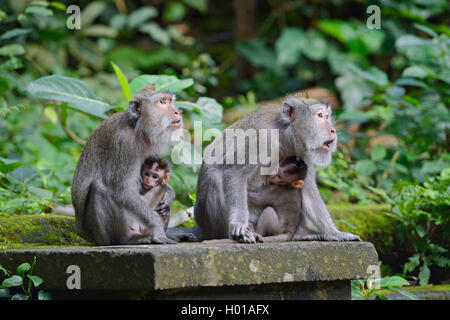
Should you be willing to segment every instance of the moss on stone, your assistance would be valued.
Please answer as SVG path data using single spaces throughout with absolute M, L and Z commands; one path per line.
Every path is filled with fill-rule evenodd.
M 6 216 L 0 217 L 0 241 L 1 245 L 10 247 L 15 244 L 30 244 L 53 245 L 68 245 L 81 244 L 86 242 L 75 232 L 75 219 L 72 217 L 57 215 L 42 214 L 38 215 Z

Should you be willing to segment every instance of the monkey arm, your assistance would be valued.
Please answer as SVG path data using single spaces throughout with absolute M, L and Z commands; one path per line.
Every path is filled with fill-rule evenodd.
M 255 191 L 251 190 L 253 191 L 248 190 L 247 193 L 248 201 L 252 203 L 253 204 L 261 206 L 267 206 L 271 205 L 268 203 L 267 199 L 270 199 L 271 193 L 273 192 L 273 188 L 269 186 L 264 188 L 262 188 Z
M 174 189 L 167 183 L 163 186 L 165 187 L 165 192 L 162 199 L 161 200 L 158 204 L 155 209 L 160 215 L 164 216 L 170 214 L 170 207 L 176 196 Z
M 224 200 L 227 207 L 223 212 L 228 213 L 228 234 L 230 238 L 246 243 L 254 243 L 261 240 L 261 236 L 254 232 L 247 229 L 249 219 L 247 189 L 247 181 L 242 179 L 242 175 L 236 173 L 235 169 L 231 170 L 225 170 L 222 177 L 223 193 Z

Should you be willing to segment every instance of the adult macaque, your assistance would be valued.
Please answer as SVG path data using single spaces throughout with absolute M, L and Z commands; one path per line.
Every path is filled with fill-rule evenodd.
M 336 148 L 337 136 L 332 123 L 330 106 L 314 99 L 292 96 L 287 98 L 281 106 L 265 106 L 247 115 L 233 124 L 228 129 L 257 130 L 267 130 L 269 140 L 275 134 L 269 129 L 278 129 L 279 141 L 279 159 L 285 159 L 294 156 L 304 160 L 308 168 L 307 173 L 301 193 L 302 211 L 302 218 L 292 240 L 314 239 L 318 240 L 341 241 L 360 240 L 358 236 L 349 233 L 341 232 L 337 229 L 321 197 L 316 184 L 315 166 L 327 166 L 331 161 L 331 157 Z M 261 213 L 261 208 L 248 202 L 248 188 L 258 188 L 264 184 L 265 177 L 259 173 L 262 166 L 259 162 L 255 164 L 249 162 L 247 156 L 244 164 L 226 164 L 227 147 L 222 148 L 230 131 L 226 130 L 222 134 L 221 139 L 215 139 L 205 150 L 205 154 L 211 154 L 222 149 L 224 153 L 219 155 L 223 159 L 222 163 L 203 163 L 199 174 L 197 196 L 194 214 L 205 239 L 214 239 L 229 238 L 246 243 L 256 243 L 261 236 L 248 227 L 249 223 L 256 225 Z M 312 222 L 319 232 L 312 232 L 306 225 L 307 221 Z M 259 146 L 260 139 L 258 134 L 256 138 Z M 286 199 L 286 201 L 297 201 L 294 199 Z M 236 150 L 227 150 L 232 152 L 236 154 Z M 272 159 L 276 156 L 271 154 Z
M 127 110 L 112 115 L 97 128 L 86 142 L 75 171 L 72 187 L 72 200 L 76 215 L 76 223 L 77 227 L 87 239 L 101 245 L 168 243 L 175 242 L 166 236 L 163 222 L 156 211 L 152 209 L 144 198 L 139 195 L 140 187 L 135 181 L 140 174 L 142 162 L 150 156 L 158 156 L 164 154 L 173 142 L 172 133 L 183 126 L 183 121 L 179 111 L 175 106 L 175 96 L 170 93 L 159 93 L 154 91 L 154 87 L 147 87 L 131 99 Z M 143 232 L 139 234 L 130 233 L 129 225 L 141 225 Z

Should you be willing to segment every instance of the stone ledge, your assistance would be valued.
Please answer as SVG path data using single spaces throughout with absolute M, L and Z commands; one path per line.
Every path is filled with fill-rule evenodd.
M 78 265 L 81 270 L 81 288 L 85 291 L 158 291 L 189 290 L 208 287 L 250 286 L 270 284 L 292 284 L 302 282 L 328 282 L 366 278 L 368 265 L 377 265 L 378 257 L 373 244 L 365 242 L 285 242 L 261 244 L 207 244 L 195 243 L 172 245 L 126 246 L 104 247 L 73 247 L 50 249 L 38 249 L 6 250 L 0 251 L 0 264 L 12 271 L 22 262 L 31 262 L 36 255 L 37 262 L 34 273 L 44 279 L 43 289 L 50 290 L 67 291 L 66 282 L 69 276 L 66 272 L 68 265 Z

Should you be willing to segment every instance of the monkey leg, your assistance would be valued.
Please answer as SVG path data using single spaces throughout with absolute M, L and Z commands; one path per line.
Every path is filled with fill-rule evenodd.
M 278 235 L 282 233 L 279 218 L 277 213 L 272 207 L 268 207 L 263 210 L 260 216 L 256 225 L 256 233 L 257 233 L 263 236 L 267 236 Z
M 285 232 L 277 235 L 272 236 L 264 237 L 264 242 L 279 242 L 288 241 L 292 240 L 293 236 L 293 234 L 289 232 Z

